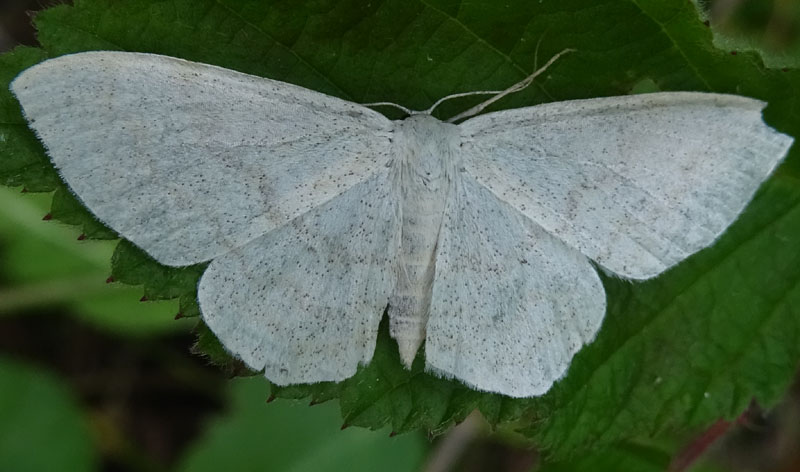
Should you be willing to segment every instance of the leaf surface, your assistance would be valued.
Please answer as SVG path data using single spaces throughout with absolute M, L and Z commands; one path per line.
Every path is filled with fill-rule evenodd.
M 223 470 L 293 472 L 319 472 L 348 470 L 354 472 L 369 472 L 380 470 L 395 472 L 411 472 L 419 469 L 427 447 L 425 439 L 417 435 L 405 435 L 393 438 L 354 428 L 342 431 L 336 425 L 337 410 L 334 402 L 309 408 L 305 402 L 265 405 L 263 400 L 269 388 L 259 378 L 235 379 L 230 385 L 231 410 L 210 423 L 204 434 L 190 447 L 177 470 L 197 472 Z
M 88 425 L 76 401 L 70 394 L 68 387 L 45 372 L 6 358 L 0 358 L 0 470 L 21 471 L 67 470 L 77 472 L 87 472 L 95 470 L 97 459 L 95 455 Z

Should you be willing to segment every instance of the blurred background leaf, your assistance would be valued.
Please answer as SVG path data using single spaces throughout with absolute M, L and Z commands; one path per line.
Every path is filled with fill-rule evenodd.
M 661 444 L 651 443 L 625 442 L 614 446 L 579 457 L 572 461 L 551 463 L 540 468 L 538 472 L 572 472 L 581 471 L 604 472 L 663 472 L 671 470 L 687 470 L 685 469 L 670 469 L 675 448 L 675 444 Z M 710 464 L 697 464 L 690 471 L 695 472 L 724 472 Z
M 67 385 L 35 366 L 26 365 L 4 357 L 0 357 L 0 470 L 12 472 L 25 472 L 54 471 L 87 472 L 95 470 L 96 455 L 87 418 Z
M 714 44 L 721 49 L 740 51 L 756 51 L 761 55 L 766 65 L 777 68 L 788 67 L 797 68 L 800 63 L 800 2 L 793 0 L 719 0 L 713 1 L 695 0 L 702 15 L 714 30 Z
M 0 316 L 55 305 L 68 307 L 72 313 L 100 327 L 128 335 L 189 329 L 193 322 L 185 320 L 177 322 L 173 319 L 179 308 L 175 301 L 153 302 L 142 306 L 138 301 L 142 296 L 142 288 L 117 284 L 109 285 L 106 281 L 110 274 L 109 263 L 117 242 L 107 241 L 77 242 L 78 232 L 73 228 L 54 221 L 43 221 L 42 217 L 49 211 L 50 196 L 42 194 L 25 195 L 6 187 L 0 187 L 0 274 L 6 282 L 0 288 Z
M 389 436 L 389 431 L 373 432 L 356 428 L 341 429 L 338 425 L 340 418 L 335 402 L 309 407 L 308 402 L 282 402 L 264 407 L 264 399 L 268 394 L 268 385 L 260 378 L 234 379 L 229 385 L 230 405 L 228 414 L 209 423 L 206 432 L 192 445 L 178 470 L 189 472 L 197 472 L 226 470 L 245 471 L 316 472 L 339 471 L 364 472 L 387 470 L 399 472 L 419 470 L 428 447 L 427 441 L 417 435 Z

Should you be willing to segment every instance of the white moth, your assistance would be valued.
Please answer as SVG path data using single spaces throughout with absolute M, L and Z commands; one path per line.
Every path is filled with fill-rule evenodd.
M 611 274 L 634 280 L 650 279 L 714 242 L 741 212 L 786 153 L 793 140 L 763 124 L 761 113 L 765 103 L 750 98 L 706 93 L 659 93 L 561 102 L 485 114 L 457 124 L 436 120 L 427 110 L 395 122 L 368 108 L 293 85 L 170 57 L 125 52 L 89 52 L 50 59 L 23 72 L 11 85 L 27 117 L 68 186 L 99 219 L 165 265 L 182 266 L 211 261 L 199 284 L 198 297 L 204 320 L 229 351 L 279 385 L 344 380 L 372 358 L 379 322 L 387 305 L 391 334 L 397 341 L 403 363 L 409 367 L 424 339 L 426 369 L 482 390 L 518 397 L 541 395 L 564 374 L 574 354 L 594 337 L 606 312 L 605 290 L 590 260 Z M 524 87 L 534 76 L 490 100 Z M 479 113 L 484 104 L 450 121 Z

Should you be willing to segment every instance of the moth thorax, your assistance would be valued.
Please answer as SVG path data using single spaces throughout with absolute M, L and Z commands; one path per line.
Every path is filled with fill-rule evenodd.
M 418 176 L 425 182 L 433 182 L 448 177 L 456 159 L 460 136 L 458 126 L 443 122 L 429 115 L 423 114 L 416 114 L 398 123 L 398 136 L 402 141 L 403 154 L 402 159 L 410 172 Z

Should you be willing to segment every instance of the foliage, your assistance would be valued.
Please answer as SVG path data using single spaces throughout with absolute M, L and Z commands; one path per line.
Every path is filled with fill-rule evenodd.
M 32 367 L 4 358 L 0 358 L 0 443 L 0 470 L 25 472 L 29 471 L 66 470 L 77 472 L 93 471 L 96 460 L 92 446 L 88 424 L 66 386 L 56 379 Z
M 105 330 L 130 336 L 160 333 L 188 329 L 187 323 L 176 323 L 173 319 L 178 309 L 174 301 L 137 303 L 142 296 L 141 287 L 105 283 L 109 276 L 109 261 L 116 243 L 109 241 L 75 243 L 78 234 L 74 229 L 54 221 L 41 221 L 50 205 L 50 197 L 44 194 L 21 194 L 9 188 L 0 187 L 0 282 L 0 316 L 7 316 L 20 312 L 33 314 L 36 308 L 57 305 L 69 307 L 74 314 Z
M 178 470 L 198 472 L 223 470 L 252 471 L 266 470 L 300 472 L 304 471 L 317 472 L 349 470 L 353 472 L 383 470 L 400 472 L 418 470 L 427 447 L 423 438 L 416 435 L 406 435 L 390 438 L 387 430 L 381 435 L 354 428 L 343 431 L 336 425 L 337 410 L 332 402 L 310 408 L 306 402 L 284 402 L 280 405 L 272 404 L 265 407 L 262 402 L 268 390 L 261 378 L 235 379 L 230 386 L 232 406 L 227 415 L 212 422 L 204 435 L 191 447 Z
M 644 89 L 713 91 L 751 96 L 770 102 L 764 118 L 773 128 L 800 137 L 800 72 L 765 68 L 756 52 L 721 51 L 713 46 L 711 32 L 689 2 L 662 0 L 527 2 L 420 0 L 290 2 L 286 1 L 182 0 L 85 0 L 48 10 L 36 17 L 42 49 L 22 48 L 0 57 L 0 82 L 7 83 L 19 71 L 45 58 L 82 50 L 107 49 L 161 53 L 289 82 L 357 102 L 391 101 L 422 110 L 438 98 L 455 92 L 504 88 L 529 74 L 539 63 L 568 46 L 579 51 L 556 63 L 536 86 L 502 100 L 496 108 L 511 108 L 558 100 L 626 94 Z M 800 357 L 800 236 L 800 156 L 794 150 L 735 225 L 713 246 L 655 280 L 637 285 L 611 278 L 604 281 L 609 301 L 608 315 L 596 341 L 577 354 L 566 377 L 544 396 L 520 401 L 475 391 L 424 373 L 420 358 L 410 372 L 400 367 L 395 346 L 382 329 L 374 360 L 345 383 L 273 388 L 273 396 L 320 400 L 339 398 L 345 423 L 402 432 L 421 428 L 438 432 L 478 407 L 492 424 L 521 432 L 548 449 L 553 458 L 567 458 L 582 449 L 610 444 L 627 438 L 704 425 L 720 417 L 732 418 L 754 397 L 771 405 L 787 387 Z M 82 206 L 73 204 L 4 86 L 0 98 L 0 182 L 37 191 L 56 191 L 53 216 L 78 226 L 90 237 L 105 238 L 110 236 Z M 203 268 L 171 269 L 161 267 L 135 248 L 123 242 L 113 258 L 114 279 L 144 284 L 147 298 L 180 298 L 185 315 L 196 315 L 195 283 Z M 208 346 L 211 360 L 232 362 L 202 328 L 201 349 Z M 447 103 L 436 112 L 442 117 L 451 116 L 475 102 L 465 98 Z

